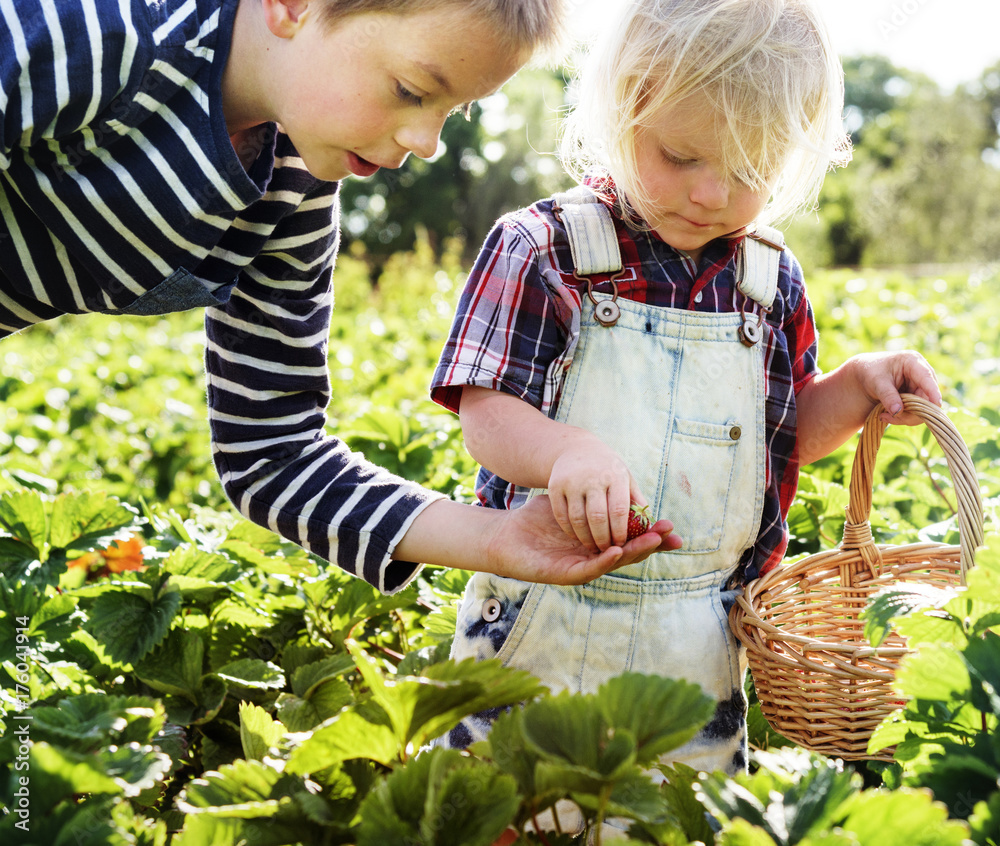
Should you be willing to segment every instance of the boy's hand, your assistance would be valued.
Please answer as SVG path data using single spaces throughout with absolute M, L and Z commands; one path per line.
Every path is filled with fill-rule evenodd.
M 676 549 L 682 545 L 681 538 L 673 533 L 673 525 L 667 520 L 659 520 L 643 535 L 621 546 L 613 545 L 598 553 L 590 549 L 578 539 L 565 533 L 555 520 L 549 497 L 540 494 L 521 507 L 503 514 L 504 518 L 489 545 L 486 566 L 482 568 L 498 575 L 527 581 L 566 585 L 586 583 L 610 571 L 644 559 L 655 552 Z
M 547 489 L 553 515 L 565 533 L 577 539 L 589 551 L 602 551 L 625 544 L 630 505 L 633 501 L 641 506 L 647 504 L 625 463 L 617 453 L 598 438 L 581 430 L 576 430 L 568 447 L 554 460 Z

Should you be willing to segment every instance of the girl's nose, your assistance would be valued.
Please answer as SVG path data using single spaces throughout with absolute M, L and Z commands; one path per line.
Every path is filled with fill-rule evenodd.
M 692 202 L 709 209 L 718 210 L 725 208 L 728 204 L 729 190 L 729 185 L 727 180 L 719 176 L 712 168 L 704 167 L 699 170 L 691 187 L 689 195 Z

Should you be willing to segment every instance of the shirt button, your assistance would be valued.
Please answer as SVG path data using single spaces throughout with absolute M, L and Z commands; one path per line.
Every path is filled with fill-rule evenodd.
M 729 434 L 732 440 L 738 440 L 741 436 L 741 427 L 737 426 L 734 426 L 730 428 Z
M 694 298 L 694 302 L 699 303 L 701 302 L 703 297 L 703 293 L 702 292 L 698 292 L 695 296 Z
M 491 597 L 484 602 L 482 608 L 482 617 L 485 622 L 494 622 L 500 617 L 502 606 L 498 599 Z

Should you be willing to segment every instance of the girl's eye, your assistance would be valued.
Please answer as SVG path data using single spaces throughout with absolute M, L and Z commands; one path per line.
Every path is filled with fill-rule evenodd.
M 396 96 L 401 100 L 409 104 L 414 105 L 419 107 L 422 106 L 423 97 L 414 93 L 408 89 L 401 83 L 397 81 L 396 84 Z
M 661 148 L 661 154 L 665 161 L 671 164 L 679 166 L 694 164 L 696 160 L 683 158 Z

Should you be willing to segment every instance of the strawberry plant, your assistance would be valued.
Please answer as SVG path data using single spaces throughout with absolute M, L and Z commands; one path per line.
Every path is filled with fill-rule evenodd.
M 391 598 L 231 513 L 211 468 L 203 409 L 200 317 L 196 312 L 143 321 L 96 317 L 35 328 L 0 344 L 0 805 L 0 842 L 14 844 L 185 846 L 332 844 L 461 844 L 582 842 L 541 824 L 567 828 L 570 808 L 597 843 L 614 835 L 647 844 L 994 844 L 1000 841 L 1000 758 L 994 737 L 1000 719 L 996 513 L 1000 488 L 1000 347 L 990 325 L 996 268 L 917 279 L 898 273 L 817 273 L 810 289 L 821 331 L 821 366 L 830 367 L 854 351 L 899 346 L 920 347 L 938 372 L 951 418 L 971 448 L 992 533 L 964 592 L 883 596 L 869 611 L 872 638 L 894 625 L 920 646 L 898 675 L 905 707 L 878 731 L 873 742 L 898 749 L 892 765 L 848 765 L 790 748 L 751 706 L 752 773 L 734 779 L 655 762 L 693 734 L 711 714 L 711 702 L 684 681 L 626 674 L 589 696 L 550 695 L 532 677 L 490 661 L 455 663 L 447 655 L 467 572 L 428 568 L 405 590 Z M 438 261 L 424 246 L 389 261 L 374 289 L 362 260 L 347 254 L 338 263 L 338 303 L 331 333 L 331 429 L 381 464 L 453 496 L 470 500 L 475 467 L 465 452 L 456 420 L 423 398 L 449 324 L 462 273 L 453 252 Z M 923 430 L 889 427 L 880 448 L 872 527 L 881 542 L 954 541 L 956 504 L 943 458 Z M 840 540 L 853 442 L 805 469 L 790 516 L 792 557 L 830 548 Z M 432 745 L 463 716 L 490 708 L 504 711 L 490 737 L 463 753 Z

